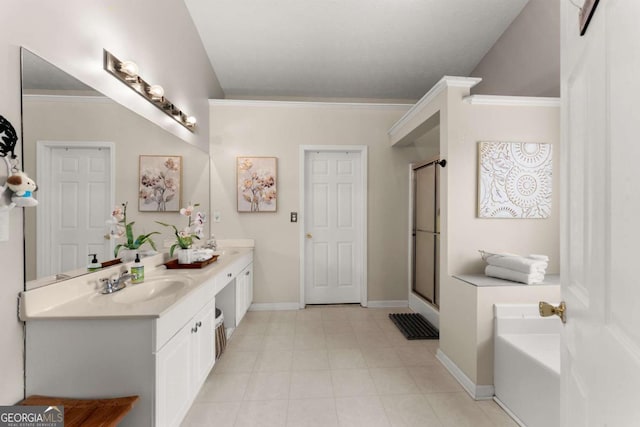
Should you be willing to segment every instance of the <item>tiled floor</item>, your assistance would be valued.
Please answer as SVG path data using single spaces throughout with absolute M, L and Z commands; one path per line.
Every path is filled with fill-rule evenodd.
M 216 364 L 185 420 L 182 426 L 296 426 L 335 426 L 518 427 L 493 401 L 474 402 L 436 359 L 437 341 L 407 341 L 389 319 L 388 313 L 408 310 L 396 309 L 365 309 L 358 306 L 320 306 L 298 311 L 249 312 L 229 342 L 226 351 Z

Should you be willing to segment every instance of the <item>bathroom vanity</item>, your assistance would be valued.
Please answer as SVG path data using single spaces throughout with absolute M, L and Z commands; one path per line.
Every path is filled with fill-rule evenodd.
M 227 248 L 217 261 L 202 269 L 165 270 L 161 254 L 147 261 L 146 281 L 109 295 L 99 294 L 96 283 L 101 278 L 120 273 L 114 270 L 93 273 L 68 281 L 28 291 L 22 294 L 20 316 L 26 323 L 26 393 L 79 398 L 101 398 L 132 395 L 140 395 L 140 401 L 122 422 L 121 426 L 178 426 L 184 417 L 215 363 L 214 323 L 216 305 L 224 311 L 226 329 L 230 332 L 239 324 L 251 303 L 253 292 L 252 274 L 253 260 L 253 247 Z

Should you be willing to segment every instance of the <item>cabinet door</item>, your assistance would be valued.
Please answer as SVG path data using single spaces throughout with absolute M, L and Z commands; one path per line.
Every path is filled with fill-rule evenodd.
M 192 390 L 194 399 L 215 363 L 215 300 L 211 300 L 193 319 L 191 326 L 193 331 L 192 336 L 191 343 L 193 351 Z
M 238 274 L 235 279 L 236 293 L 236 327 L 239 325 L 246 311 L 246 300 L 245 302 L 246 287 L 245 283 L 246 281 L 244 271 L 243 271 Z
M 154 425 L 159 427 L 166 426 L 174 426 L 179 424 L 187 412 L 191 403 L 192 395 L 192 385 L 191 374 L 193 360 L 191 347 L 192 333 L 188 324 L 175 335 L 155 356 L 156 361 L 155 414 L 155 420 Z
M 245 312 L 248 311 L 253 301 L 253 276 L 252 263 L 250 263 L 241 274 L 245 277 Z

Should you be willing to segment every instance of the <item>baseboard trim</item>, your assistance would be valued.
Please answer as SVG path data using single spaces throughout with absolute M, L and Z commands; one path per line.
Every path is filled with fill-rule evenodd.
M 445 353 L 438 349 L 436 355 L 436 357 L 463 387 L 468 394 L 475 400 L 491 400 L 494 396 L 494 386 L 490 385 L 477 385 L 470 380 L 466 375 Z
M 299 303 L 295 302 L 291 302 L 289 303 L 254 303 L 250 305 L 249 311 L 272 311 L 293 310 L 299 310 Z
M 383 300 L 379 301 L 368 301 L 368 308 L 395 308 L 408 307 L 408 300 Z

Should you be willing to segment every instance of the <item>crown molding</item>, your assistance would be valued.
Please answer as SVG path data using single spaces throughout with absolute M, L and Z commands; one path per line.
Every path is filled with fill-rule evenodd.
M 547 107 L 560 107 L 561 103 L 559 97 L 537 97 L 515 96 L 478 95 L 472 95 L 463 98 L 463 102 L 473 105 L 507 106 Z
M 209 99 L 209 106 L 229 106 L 252 107 L 292 107 L 315 108 L 343 108 L 364 109 L 387 110 L 408 110 L 413 104 L 379 103 L 336 102 L 308 101 L 288 101 L 266 100 L 247 100 L 225 99 Z
M 430 103 L 448 87 L 469 88 L 473 87 L 482 81 L 482 78 L 448 76 L 444 76 L 410 109 L 389 129 L 388 134 L 392 139 L 397 134 L 398 130 L 422 111 L 422 109 Z

